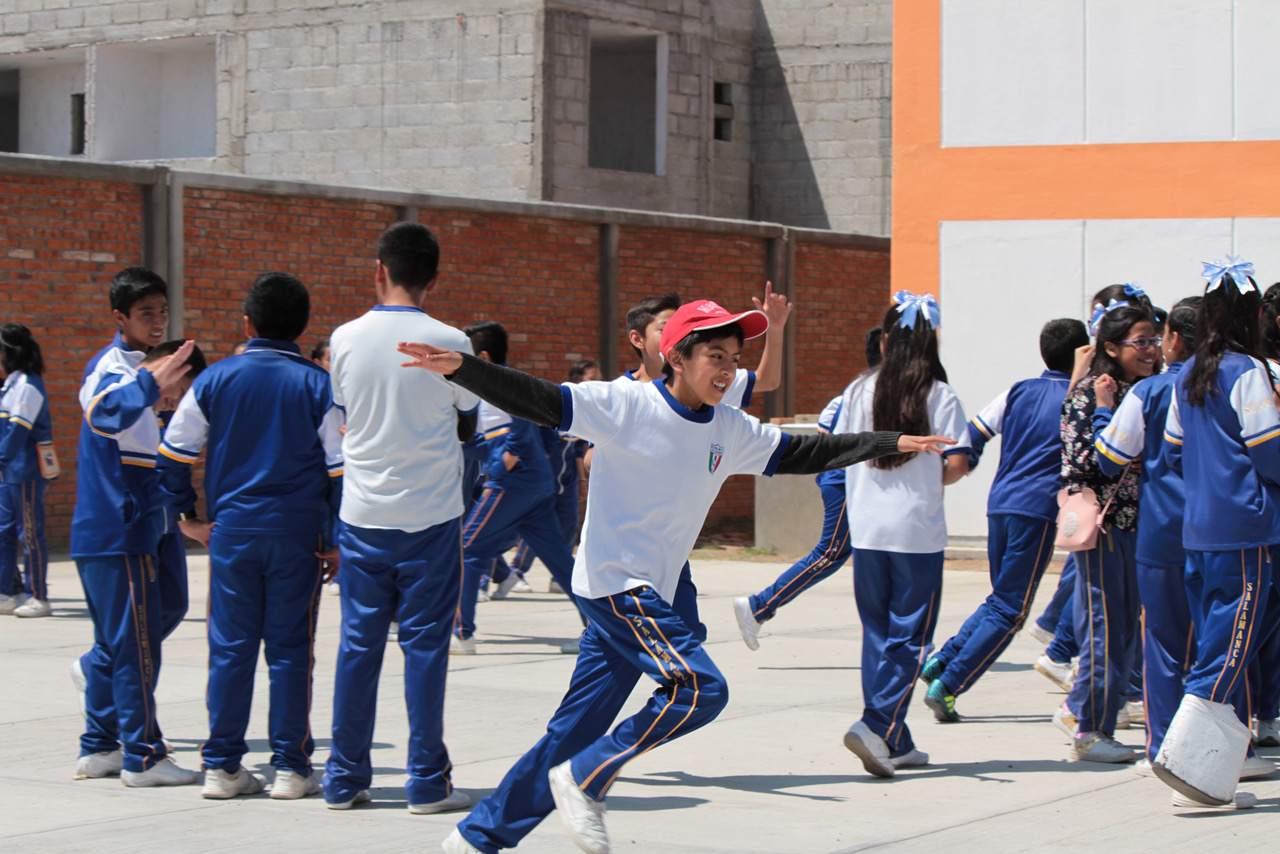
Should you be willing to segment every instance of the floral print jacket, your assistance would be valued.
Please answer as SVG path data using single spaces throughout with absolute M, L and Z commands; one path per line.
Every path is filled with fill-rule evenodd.
M 1102 473 L 1096 461 L 1094 415 L 1096 399 L 1093 383 L 1094 377 L 1087 377 L 1078 384 L 1064 402 L 1061 418 L 1061 432 L 1063 444 L 1061 475 L 1063 485 L 1073 495 L 1083 487 L 1094 489 L 1101 507 L 1116 492 L 1104 520 L 1104 526 L 1132 532 L 1137 530 L 1139 498 L 1139 477 L 1135 467 L 1129 467 L 1119 478 L 1110 478 Z M 1116 408 L 1132 385 L 1117 379 Z M 1121 483 L 1117 493 L 1116 482 Z

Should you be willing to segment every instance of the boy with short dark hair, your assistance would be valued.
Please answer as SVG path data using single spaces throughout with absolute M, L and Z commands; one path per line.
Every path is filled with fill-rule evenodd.
M 1038 377 L 1018 382 L 998 396 L 969 422 L 970 468 L 976 466 L 986 443 L 998 433 L 1003 435 L 999 464 L 988 499 L 988 549 L 992 592 L 956 634 L 924 664 L 920 679 L 930 684 L 924 700 L 940 722 L 956 722 L 955 696 L 970 689 L 998 658 L 1025 621 L 1040 580 L 1053 552 L 1061 455 L 1060 420 L 1062 401 L 1067 393 L 1076 350 L 1090 341 L 1083 322 L 1067 318 L 1047 322 L 1040 333 L 1040 351 L 1047 370 Z
M 155 459 L 161 435 L 154 408 L 180 396 L 205 363 L 194 342 L 174 342 L 154 348 L 146 357 L 134 350 L 108 349 L 82 388 L 81 402 L 85 412 L 78 450 L 77 500 L 72 522 L 71 546 L 94 627 L 94 647 L 74 664 L 84 688 L 86 728 L 75 778 L 93 778 L 119 774 L 125 785 L 141 787 L 195 783 L 197 775 L 172 763 L 155 715 L 154 689 L 160 661 L 161 622 L 159 584 L 154 564 L 163 522 Z
M 244 355 L 219 362 L 198 377 L 180 403 L 160 446 L 162 482 L 184 533 L 209 547 L 210 581 L 208 625 L 210 660 L 207 700 L 211 733 L 201 748 L 206 775 L 203 797 L 220 799 L 261 792 L 266 781 L 242 767 L 259 646 L 264 647 L 271 680 L 269 732 L 276 775 L 271 796 L 280 799 L 301 798 L 321 791 L 311 772 L 312 739 L 309 721 L 315 625 L 322 582 L 336 570 L 336 550 L 329 545 L 342 485 L 341 411 L 333 405 L 328 375 L 301 353 L 295 342 L 308 325 L 310 302 L 306 287 L 293 276 L 272 271 L 256 278 L 243 303 L 249 345 Z M 190 469 L 206 445 L 205 484 L 209 522 L 199 521 Z

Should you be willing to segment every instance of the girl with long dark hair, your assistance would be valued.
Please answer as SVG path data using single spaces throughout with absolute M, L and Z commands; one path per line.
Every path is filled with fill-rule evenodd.
M 0 325 L 0 364 L 6 377 L 0 395 L 0 612 L 30 618 L 47 616 L 52 612 L 48 599 L 44 496 L 46 480 L 41 474 L 38 445 L 51 442 L 51 421 L 48 400 L 42 377 L 44 365 L 39 344 L 26 326 L 15 323 Z M 16 555 L 20 543 L 24 558 L 21 589 L 16 589 Z
M 833 433 L 878 430 L 934 433 L 958 440 L 941 456 L 896 453 L 846 470 L 846 488 L 851 544 L 853 548 L 855 600 L 863 627 L 862 666 L 863 716 L 845 735 L 845 744 L 872 774 L 891 778 L 897 769 L 927 764 L 928 755 L 917 749 L 904 719 L 936 625 L 942 582 L 943 554 L 947 539 L 942 489 L 967 474 L 968 423 L 938 356 L 939 309 L 933 296 L 900 291 L 883 319 L 883 360 L 876 369 L 859 376 L 849 386 Z

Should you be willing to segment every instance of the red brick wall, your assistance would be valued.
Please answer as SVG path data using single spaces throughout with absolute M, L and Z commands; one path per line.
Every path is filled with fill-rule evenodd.
M 18 322 L 27 325 L 40 343 L 45 363 L 45 382 L 50 401 L 55 444 L 64 472 L 46 491 L 46 525 L 51 549 L 66 551 L 75 496 L 76 457 L 81 412 L 77 399 L 84 364 L 115 334 L 107 297 L 109 280 L 119 269 L 141 263 L 141 192 L 135 185 L 33 176 L 0 174 L 0 277 L 5 282 L 0 292 L 0 322 Z
M 80 414 L 76 399 L 82 365 L 113 333 L 106 298 L 106 283 L 119 268 L 141 263 L 142 197 L 137 186 L 76 179 L 0 175 L 0 262 L 8 283 L 0 297 L 4 318 L 30 324 L 45 348 L 57 443 L 66 474 L 48 492 L 49 538 L 55 552 L 66 548 L 74 496 L 75 450 Z M 313 291 L 313 320 L 300 345 L 307 351 L 338 325 L 364 312 L 373 303 L 373 250 L 378 234 L 399 215 L 392 205 L 187 187 L 184 192 L 185 333 L 200 343 L 212 361 L 225 357 L 243 336 L 242 296 L 257 274 L 279 268 L 300 277 Z M 502 322 L 512 334 L 511 364 L 553 381 L 562 381 L 570 364 L 579 357 L 598 358 L 598 224 L 516 215 L 421 209 L 419 219 L 436 231 L 442 246 L 441 278 L 426 307 L 435 316 L 459 327 L 488 318 Z M 888 252 L 802 242 L 795 251 L 796 411 L 816 413 L 862 366 L 862 335 L 882 314 L 888 287 Z M 623 225 L 620 234 L 618 330 L 622 333 L 626 308 L 644 297 L 675 289 L 686 299 L 707 296 L 734 310 L 750 307 L 750 296 L 762 294 L 766 240 L 759 238 Z M 708 518 L 710 529 L 748 529 L 754 501 L 751 478 L 735 478 L 727 485 Z M 760 357 L 759 341 L 747 344 L 743 365 L 754 368 Z M 621 333 L 620 364 L 629 368 L 636 360 Z M 763 395 L 757 395 L 749 411 L 763 415 Z

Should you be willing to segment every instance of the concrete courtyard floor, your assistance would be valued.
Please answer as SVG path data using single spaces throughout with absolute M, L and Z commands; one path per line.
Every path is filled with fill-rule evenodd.
M 753 654 L 740 641 L 730 606 L 732 597 L 760 589 L 788 564 L 779 561 L 694 560 L 710 651 L 731 684 L 731 704 L 713 724 L 630 763 L 609 796 L 608 826 L 615 851 L 684 854 L 831 854 L 871 850 L 1016 852 L 1049 850 L 1180 851 L 1275 850 L 1280 833 L 1280 780 L 1253 781 L 1246 787 L 1260 798 L 1256 809 L 1239 813 L 1186 813 L 1170 808 L 1168 788 L 1125 767 L 1068 762 L 1066 740 L 1049 722 L 1063 695 L 1031 668 L 1040 646 L 1022 633 L 975 690 L 958 701 L 962 724 L 936 724 L 916 690 L 907 721 L 932 764 L 885 781 L 868 776 L 840 739 L 861 711 L 858 626 L 847 568 L 780 612 Z M 259 796 L 228 801 L 202 800 L 198 788 L 126 789 L 115 779 L 72 781 L 81 723 L 67 665 L 91 643 L 91 628 L 72 563 L 58 561 L 51 570 L 54 617 L 32 621 L 0 616 L 0 852 L 47 852 L 384 851 L 435 851 L 461 815 L 411 816 L 405 809 L 402 772 L 407 731 L 402 699 L 402 656 L 389 647 L 380 688 L 371 803 L 346 812 L 327 811 L 320 797 L 286 803 Z M 574 661 L 557 647 L 576 634 L 576 620 L 564 598 L 537 592 L 479 606 L 479 655 L 451 659 L 446 725 L 456 785 L 478 799 L 492 788 L 519 755 L 537 740 L 565 688 Z M 190 616 L 166 643 L 158 698 L 161 723 L 181 765 L 195 768 L 204 731 L 206 559 L 192 555 Z M 320 611 L 313 716 L 319 765 L 327 753 L 339 600 L 325 596 Z M 989 591 L 977 562 L 949 562 L 937 639 L 945 640 Z M 266 773 L 266 666 L 259 665 L 247 766 Z M 526 852 L 576 852 L 553 814 L 519 847 Z M 1139 727 L 1118 734 L 1123 742 L 1139 748 L 1146 733 Z M 1047 575 L 1036 608 L 1048 600 L 1058 576 Z M 547 576 L 540 566 L 530 576 L 536 590 L 545 592 Z M 631 706 L 639 706 L 652 687 L 640 685 Z

